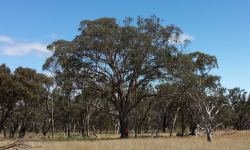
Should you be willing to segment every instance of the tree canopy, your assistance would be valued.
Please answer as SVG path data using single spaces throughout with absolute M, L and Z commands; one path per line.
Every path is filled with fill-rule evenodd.
M 152 16 L 147 18 L 139 17 L 135 19 L 127 17 L 121 22 L 114 18 L 102 18 L 94 20 L 84 20 L 80 22 L 79 33 L 71 41 L 59 40 L 53 42 L 48 47 L 52 54 L 43 65 L 43 69 L 51 72 L 51 78 L 32 69 L 19 67 L 13 72 L 4 64 L 0 66 L 0 129 L 5 135 L 9 132 L 9 137 L 13 138 L 18 131 L 18 138 L 24 137 L 27 130 L 38 134 L 41 130 L 44 136 L 51 130 L 53 138 L 55 132 L 62 132 L 69 137 L 77 132 L 83 136 L 89 136 L 91 131 L 96 136 L 98 128 L 99 132 L 119 132 L 122 139 L 128 137 L 129 132 L 133 132 L 136 136 L 141 133 L 153 132 L 157 135 L 161 128 L 163 133 L 168 129 L 171 137 L 174 130 L 180 130 L 179 135 L 196 135 L 198 128 L 205 129 L 208 141 L 211 141 L 213 131 L 217 128 L 249 129 L 249 94 L 240 88 L 226 89 L 220 83 L 220 77 L 211 73 L 212 69 L 219 68 L 216 57 L 199 51 L 195 52 L 185 52 L 185 47 L 190 41 L 183 39 L 181 29 L 173 25 L 164 25 L 160 18 Z

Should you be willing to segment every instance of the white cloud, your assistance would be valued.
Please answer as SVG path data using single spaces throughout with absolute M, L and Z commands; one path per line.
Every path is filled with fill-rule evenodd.
M 5 55 L 14 56 L 22 56 L 35 52 L 33 53 L 39 54 L 44 53 L 48 53 L 48 50 L 46 49 L 46 45 L 40 43 L 34 42 L 30 43 L 20 43 L 12 45 L 4 46 L 3 49 L 2 53 Z
M 13 43 L 14 42 L 11 37 L 9 37 L 4 35 L 0 35 L 0 43 Z
M 20 42 L 16 41 L 11 38 L 7 36 L 0 35 L 0 41 L 2 41 L 2 43 L 0 43 L 0 51 L 3 55 L 14 56 L 24 56 L 30 54 L 35 54 L 39 55 L 48 54 L 49 52 L 46 48 L 46 44 L 45 44 L 38 42 Z
M 186 33 L 184 33 L 180 35 L 179 40 L 180 43 L 184 44 L 189 41 L 193 41 L 194 39 L 194 37 Z
M 170 43 L 173 44 L 178 44 L 176 45 L 180 44 L 184 44 L 183 45 L 187 44 L 195 39 L 194 37 L 186 33 L 182 33 L 181 35 L 173 34 L 171 38 L 169 40 Z

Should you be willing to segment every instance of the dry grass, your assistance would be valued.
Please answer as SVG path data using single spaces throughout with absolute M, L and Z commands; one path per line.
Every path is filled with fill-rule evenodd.
M 211 143 L 206 142 L 206 137 L 202 136 L 198 137 L 190 137 L 180 138 L 176 137 L 170 138 L 149 138 L 133 139 L 133 138 L 122 140 L 118 139 L 110 140 L 106 140 L 84 141 L 39 141 L 31 142 L 27 143 L 35 149 L 38 150 L 97 150 L 250 150 L 250 131 L 244 131 L 231 134 L 218 134 L 213 138 L 213 142 Z

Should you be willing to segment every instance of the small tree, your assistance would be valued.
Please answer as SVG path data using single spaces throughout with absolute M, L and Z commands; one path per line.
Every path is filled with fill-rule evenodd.
M 212 132 L 214 129 L 222 124 L 222 122 L 218 122 L 217 117 L 219 114 L 222 108 L 227 104 L 226 99 L 224 95 L 224 89 L 218 88 L 211 90 L 207 93 L 208 91 L 205 92 L 201 90 L 203 88 L 198 87 L 194 87 L 190 90 L 189 94 L 193 101 L 193 106 L 195 109 L 198 117 L 199 115 L 200 121 L 199 125 L 206 130 L 207 140 L 208 142 L 212 142 Z
M 188 54 L 190 60 L 187 64 L 188 68 L 192 71 L 184 74 L 186 75 L 185 80 L 186 78 L 187 94 L 191 97 L 190 105 L 195 112 L 200 121 L 199 125 L 205 129 L 207 135 L 207 139 L 210 143 L 212 140 L 212 131 L 222 123 L 217 121 L 217 117 L 223 106 L 227 103 L 224 94 L 225 90 L 220 86 L 220 77 L 211 75 L 209 75 L 210 70 L 216 67 L 218 67 L 217 63 L 217 59 L 213 56 L 212 56 L 198 52 Z

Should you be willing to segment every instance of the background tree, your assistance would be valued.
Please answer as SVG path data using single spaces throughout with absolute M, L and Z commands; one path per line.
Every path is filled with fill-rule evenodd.
M 234 89 L 230 89 L 227 96 L 232 106 L 233 115 L 232 117 L 233 125 L 234 129 L 240 130 L 249 129 L 250 119 L 249 113 L 250 107 L 249 97 L 247 96 L 247 92 L 244 90 L 239 89 L 241 88 L 232 88 Z
M 20 86 L 20 84 L 16 81 L 14 77 L 11 73 L 10 69 L 4 64 L 0 66 L 0 107 L 0 112 L 1 110 L 0 117 L 0 132 L 3 130 L 7 120 L 12 116 L 14 112 L 16 107 L 16 102 L 17 104 L 20 100 L 20 94 L 23 90 Z

